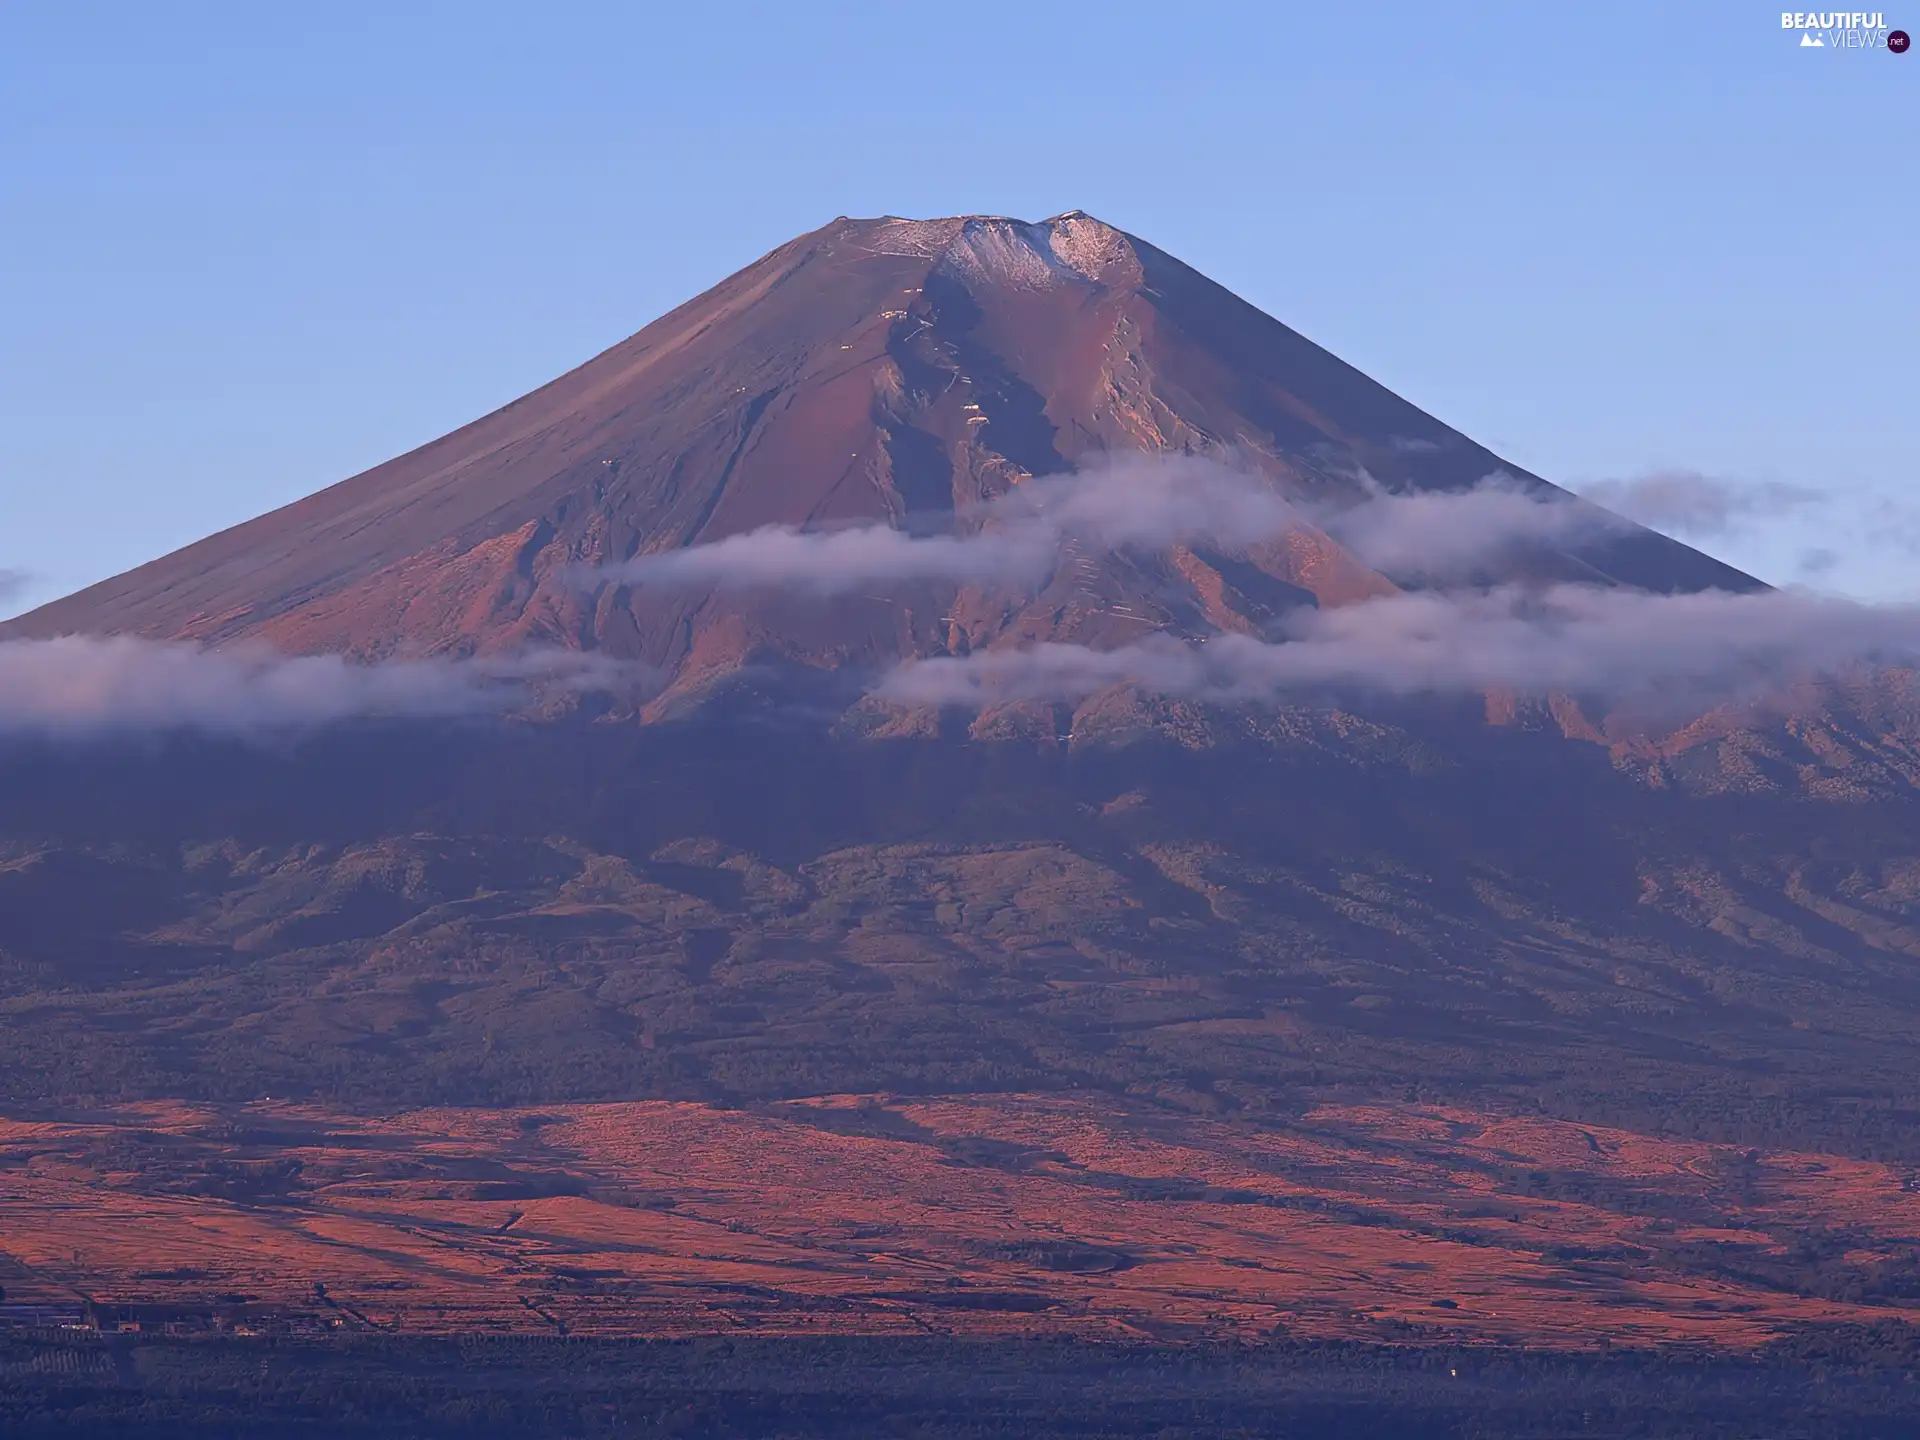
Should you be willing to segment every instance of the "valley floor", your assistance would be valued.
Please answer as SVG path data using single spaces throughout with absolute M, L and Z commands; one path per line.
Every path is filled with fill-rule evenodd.
M 1203 1119 L 1102 1096 L 852 1096 L 734 1108 L 667 1102 L 418 1110 L 376 1119 L 297 1105 L 138 1104 L 87 1113 L 45 1111 L 0 1122 L 0 1327 L 252 1335 L 839 1336 L 1045 1337 L 1125 1344 L 1339 1342 L 1591 1349 L 1699 1347 L 1749 1354 L 1812 1328 L 1920 1319 L 1920 1192 L 1904 1170 L 1835 1155 L 1743 1150 L 1557 1121 L 1418 1105 L 1321 1106 L 1284 1123 Z

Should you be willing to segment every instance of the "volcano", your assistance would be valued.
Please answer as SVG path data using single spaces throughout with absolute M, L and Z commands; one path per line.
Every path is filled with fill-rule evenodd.
M 1167 254 L 1090 216 L 1071 211 L 1038 224 L 1003 218 L 838 220 L 785 245 L 577 369 L 461 430 L 319 493 L 54 603 L 0 628 L 9 637 L 101 632 L 375 657 L 563 645 L 645 662 L 673 682 L 665 703 L 740 670 L 798 678 L 998 645 L 1050 640 L 1112 646 L 1152 626 L 1189 634 L 1253 625 L 1295 603 L 1330 605 L 1391 591 L 1396 584 L 1311 525 L 1241 558 L 1176 548 L 1150 557 L 1076 554 L 1021 594 L 948 584 L 862 587 L 870 593 L 811 599 L 771 590 L 666 592 L 609 578 L 606 567 L 772 525 L 815 528 L 869 523 L 963 532 L 979 509 L 1030 478 L 1058 475 L 1132 452 L 1227 456 L 1289 498 L 1334 507 L 1373 495 L 1464 491 L 1494 475 L 1544 497 L 1560 493 L 1468 440 Z M 1754 589 L 1758 582 L 1665 537 L 1621 525 L 1579 549 L 1533 550 L 1483 579 L 1525 575 L 1672 591 Z
M 1920 705 L 1888 676 L 1853 680 L 1777 713 L 1709 716 L 1670 741 L 1605 731 L 1567 697 L 1269 695 L 1236 711 L 1141 693 L 976 713 L 882 713 L 871 675 L 1057 646 L 1209 656 L 1292 617 L 1336 620 L 1430 583 L 1425 559 L 1362 546 L 1342 518 L 1387 500 L 1500 494 L 1589 513 L 1144 241 L 1075 211 L 1048 219 L 840 220 L 791 242 L 567 375 L 431 445 L 1 626 L 0 640 L 109 635 L 366 660 L 573 650 L 643 665 L 661 687 L 631 706 L 344 722 L 249 742 L 212 727 L 93 739 L 0 733 L 0 1102 L 0 1240 L 8 1298 L 264 1308 L 258 1324 L 627 1335 L 940 1333 L 1345 1338 L 1756 1346 L 1810 1324 L 1869 1325 L 1914 1303 L 1912 1168 L 1920 1163 Z M 680 562 L 762 533 L 964 544 L 1034 493 L 1110 494 L 1130 465 L 1228 469 L 1301 522 L 1247 543 L 1064 544 L 1019 578 L 918 573 L 835 587 L 713 583 Z M 1538 533 L 1476 559 L 1475 586 L 1569 583 L 1609 601 L 1765 587 L 1666 537 L 1612 521 Z M 209 665 L 192 647 L 77 644 L 14 651 L 153 651 Z

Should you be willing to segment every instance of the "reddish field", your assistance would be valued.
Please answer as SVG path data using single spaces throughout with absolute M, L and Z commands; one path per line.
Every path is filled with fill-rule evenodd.
M 1258 1128 L 1052 1095 L 902 1102 L 859 1096 L 745 1112 L 666 1102 L 547 1107 L 537 1111 L 424 1110 L 375 1120 L 292 1106 L 139 1105 L 55 1122 L 0 1120 L 0 1279 L 11 1302 L 221 1305 L 247 1325 L 300 1321 L 423 1332 L 509 1329 L 657 1335 L 748 1329 L 784 1333 L 920 1331 L 1183 1338 L 1272 1335 L 1513 1340 L 1568 1347 L 1686 1342 L 1750 1348 L 1795 1322 L 1887 1319 L 1873 1280 L 1907 1261 L 1920 1229 L 1920 1200 L 1898 1170 L 1828 1155 L 1746 1152 L 1539 1119 L 1500 1118 L 1425 1107 L 1319 1109 L 1286 1128 Z M 1820 1237 L 1822 1259 L 1806 1261 L 1806 1236 Z

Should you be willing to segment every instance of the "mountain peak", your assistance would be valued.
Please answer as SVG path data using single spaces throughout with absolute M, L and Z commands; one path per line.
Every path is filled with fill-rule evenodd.
M 1095 646 L 1125 643 L 1154 628 L 1192 637 L 1220 627 L 1255 630 L 1292 603 L 1339 604 L 1392 586 L 1327 536 L 1306 534 L 1243 563 L 1197 553 L 1079 558 L 1042 586 L 1019 593 L 924 579 L 811 598 L 754 586 L 654 589 L 619 578 L 634 559 L 763 529 L 907 525 L 964 534 L 980 510 L 1026 477 L 1069 472 L 1125 452 L 1232 455 L 1282 495 L 1311 497 L 1469 489 L 1496 470 L 1548 489 L 1172 257 L 1079 210 L 1035 222 L 1006 216 L 842 219 L 776 250 L 592 360 L 493 414 L 373 470 L 8 623 L 0 634 L 125 633 L 219 644 L 250 637 L 292 651 L 377 656 L 559 645 L 630 656 L 691 684 L 740 669 L 794 666 L 821 675 L 988 645 L 1064 639 Z M 1675 590 L 1751 588 L 1752 580 L 1661 536 L 1640 531 L 1586 550 L 1533 557 L 1528 575 Z
M 829 229 L 861 249 L 878 256 L 930 260 L 963 281 L 1020 288 L 1045 288 L 1071 278 L 1105 284 L 1139 283 L 1141 270 L 1134 237 L 1076 209 L 1037 222 L 999 215 L 973 215 L 920 219 L 892 216 L 837 221 Z

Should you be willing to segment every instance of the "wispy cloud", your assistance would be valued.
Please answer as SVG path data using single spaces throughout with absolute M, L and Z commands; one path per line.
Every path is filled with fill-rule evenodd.
M 1069 544 L 1109 550 L 1201 542 L 1235 552 L 1302 526 L 1322 527 L 1370 564 L 1395 575 L 1452 578 L 1525 548 L 1565 546 L 1623 526 L 1625 522 L 1573 497 L 1497 474 L 1468 491 L 1403 495 L 1380 493 L 1341 503 L 1291 503 L 1259 476 L 1199 457 L 1130 456 L 1065 477 L 1031 481 L 960 518 L 961 533 L 920 534 L 878 523 L 826 531 L 773 525 L 700 546 L 646 555 L 591 575 L 651 587 L 749 588 L 776 587 L 827 595 L 910 581 L 1021 586 L 1043 582 Z
M 1798 572 L 1804 577 L 1811 579 L 1822 577 L 1834 570 L 1840 562 L 1840 556 L 1833 549 L 1825 547 L 1811 547 L 1802 551 L 1797 563 Z
M 33 578 L 27 571 L 0 567 L 0 610 L 4 610 L 11 606 L 28 588 Z
M 1396 695 L 1505 689 L 1527 694 L 1572 692 L 1667 705 L 1702 706 L 1757 697 L 1805 677 L 1840 673 L 1859 666 L 1920 664 L 1920 607 L 1866 605 L 1790 593 L 1659 595 L 1624 589 L 1559 585 L 1542 591 L 1510 587 L 1465 594 L 1417 593 L 1294 615 L 1289 638 L 1276 644 L 1228 633 L 1190 644 L 1163 636 L 1104 652 L 1067 644 L 980 651 L 964 658 L 934 658 L 899 667 L 878 686 L 881 695 L 911 704 L 981 704 L 1010 699 L 1078 699 L 1122 683 L 1177 696 L 1233 701 L 1333 690 L 1362 690 Z
M 1043 581 L 1070 541 L 1110 550 L 1187 541 L 1238 547 L 1276 536 L 1300 522 L 1298 513 L 1262 481 L 1212 461 L 1180 457 L 1129 456 L 1067 477 L 1032 480 L 959 517 L 961 533 L 915 534 L 883 523 L 815 531 L 771 525 L 700 546 L 645 555 L 592 576 L 645 586 L 735 588 L 780 587 L 820 594 L 846 593 L 879 584 L 914 581 L 1022 585 Z
M 1920 553 L 1920 511 L 1909 501 L 1879 497 L 1870 504 L 1866 511 L 1861 539 L 1873 544 L 1913 554 Z
M 629 690 L 643 679 L 637 667 L 591 655 L 552 651 L 509 657 L 403 660 L 361 664 L 333 655 L 287 657 L 260 647 L 219 650 L 127 638 L 68 637 L 50 640 L 0 642 L 0 736 L 26 734 L 58 739 L 183 730 L 242 736 L 309 728 L 360 717 L 426 718 L 506 713 L 545 693 L 606 688 Z
M 1629 527 L 1615 516 L 1562 492 L 1524 485 L 1513 477 L 1495 473 L 1467 491 L 1378 494 L 1346 510 L 1314 512 L 1318 523 L 1368 564 L 1396 578 L 1455 578 L 1528 549 L 1565 547 Z
M 930 580 L 963 584 L 1026 583 L 1045 574 L 1057 547 L 1049 533 L 1017 523 L 1004 529 L 986 529 L 972 534 L 916 536 L 883 524 L 810 531 L 788 526 L 768 526 L 704 545 L 643 556 L 616 567 L 592 572 L 593 578 L 661 588 L 780 588 L 824 595 L 846 593 L 875 585 Z M 996 516 L 981 517 L 990 528 Z
M 1821 491 L 1776 481 L 1741 481 L 1690 470 L 1661 470 L 1630 478 L 1603 479 L 1580 486 L 1579 495 L 1625 518 L 1665 532 L 1698 536 L 1722 536 L 1755 521 L 1778 517 L 1822 500 Z

